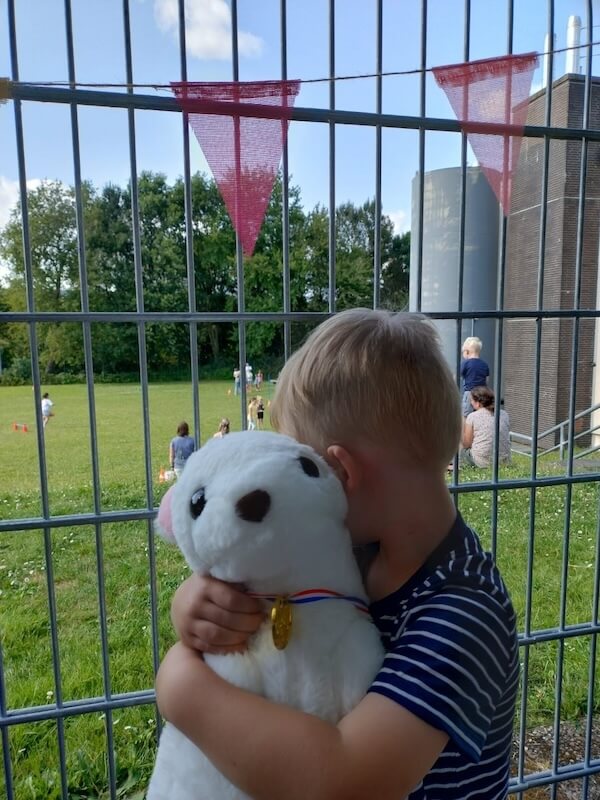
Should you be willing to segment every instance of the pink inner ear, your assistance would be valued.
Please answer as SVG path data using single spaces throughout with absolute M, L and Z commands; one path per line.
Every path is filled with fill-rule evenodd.
M 175 487 L 172 485 L 162 499 L 159 508 L 156 520 L 156 526 L 161 535 L 167 540 L 171 542 L 175 542 L 175 539 L 172 522 L 172 512 L 171 508 L 172 500 L 172 492 Z

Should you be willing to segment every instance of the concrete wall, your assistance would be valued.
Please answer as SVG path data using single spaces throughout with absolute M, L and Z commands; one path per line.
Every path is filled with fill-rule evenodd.
M 459 309 L 459 296 L 461 168 L 455 167 L 425 172 L 423 189 L 424 193 L 422 269 L 422 298 L 421 310 L 426 313 L 431 311 L 452 312 Z M 465 311 L 495 310 L 497 301 L 497 280 L 499 213 L 498 204 L 493 192 L 479 167 L 468 167 L 466 175 L 466 202 L 463 291 L 462 306 Z M 453 319 L 435 321 L 442 340 L 443 351 L 454 372 L 456 365 L 457 354 L 465 337 L 472 335 L 479 336 L 483 343 L 482 357 L 489 363 L 492 376 L 494 371 L 495 324 L 493 320 L 476 319 L 463 321 L 461 330 Z M 421 181 L 418 173 L 413 180 L 412 191 L 411 262 L 409 302 L 411 310 L 416 310 L 418 287 L 417 251 L 419 232 L 419 196 Z

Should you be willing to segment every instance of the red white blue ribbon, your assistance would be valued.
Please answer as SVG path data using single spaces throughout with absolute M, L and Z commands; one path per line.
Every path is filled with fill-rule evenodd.
M 352 603 L 356 609 L 368 615 L 369 611 L 368 605 L 362 598 L 349 595 L 345 595 L 335 591 L 326 589 L 309 589 L 287 595 L 277 595 L 248 592 L 249 596 L 274 602 L 281 597 L 289 603 L 293 605 L 302 605 L 327 600 L 343 600 Z

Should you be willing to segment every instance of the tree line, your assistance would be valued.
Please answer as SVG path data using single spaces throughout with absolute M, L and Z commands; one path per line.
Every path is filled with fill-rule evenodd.
M 82 184 L 82 219 L 89 311 L 108 312 L 136 311 L 141 300 L 145 311 L 174 312 L 189 311 L 183 179 L 170 184 L 162 173 L 144 172 L 139 176 L 137 197 L 141 270 L 140 294 L 136 290 L 131 188 L 108 184 L 99 190 L 90 183 Z M 82 301 L 75 190 L 58 181 L 46 181 L 28 193 L 28 221 L 35 307 L 40 311 L 82 311 Z M 232 312 L 237 310 L 237 280 L 234 230 L 214 181 L 198 172 L 191 179 L 195 303 L 197 311 Z M 319 205 L 308 211 L 303 208 L 298 186 L 289 187 L 289 223 L 290 307 L 293 312 L 327 311 L 329 298 L 329 210 Z M 335 209 L 336 309 L 372 305 L 375 234 L 375 203 L 371 199 L 362 204 L 343 203 Z M 0 235 L 0 257 L 5 267 L 5 282 L 0 287 L 0 348 L 4 383 L 31 380 L 27 325 L 2 323 L 2 311 L 26 310 L 25 269 L 21 208 L 16 205 Z M 272 313 L 283 310 L 283 266 L 282 183 L 277 179 L 253 257 L 244 261 L 245 310 Z M 43 381 L 79 380 L 84 370 L 83 330 L 81 323 L 44 323 L 37 326 L 38 354 Z M 94 374 L 106 380 L 136 378 L 139 373 L 138 326 L 124 323 L 91 323 Z M 150 323 L 146 325 L 146 349 L 149 374 L 152 378 L 189 376 L 190 340 L 188 325 L 180 323 Z M 407 304 L 410 234 L 395 235 L 390 218 L 381 216 L 381 306 L 399 310 Z M 235 323 L 198 323 L 199 369 L 229 374 L 238 357 L 238 332 Z M 282 363 L 283 329 L 280 323 L 256 322 L 247 324 L 246 344 L 249 361 L 275 373 Z M 292 325 L 293 342 L 298 343 L 310 328 L 301 323 Z

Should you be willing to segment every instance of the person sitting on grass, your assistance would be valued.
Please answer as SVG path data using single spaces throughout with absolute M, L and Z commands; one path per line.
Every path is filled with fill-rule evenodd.
M 202 652 L 238 652 L 263 621 L 261 604 L 238 588 L 208 576 L 192 575 L 178 589 L 172 602 L 172 618 L 180 639 L 165 656 L 156 679 L 157 702 L 162 715 L 194 742 L 230 781 L 255 800 L 431 800 L 435 798 L 506 800 L 514 714 L 519 678 L 519 656 L 515 614 L 506 587 L 492 558 L 458 512 L 446 485 L 445 468 L 459 445 L 462 424 L 460 398 L 432 325 L 419 315 L 357 309 L 338 313 L 318 327 L 283 367 L 272 408 L 273 428 L 315 448 L 338 474 L 348 501 L 347 525 L 362 562 L 373 622 L 377 625 L 388 654 L 366 697 L 337 725 L 244 691 L 217 676 L 202 659 Z
M 227 418 L 223 418 L 220 423 L 217 432 L 213 436 L 213 438 L 222 438 L 226 435 L 230 433 L 230 420 Z
M 468 465 L 483 468 L 491 466 L 493 457 L 493 448 L 496 430 L 495 409 L 495 394 L 488 386 L 478 386 L 471 390 L 471 404 L 473 411 L 465 418 L 462 436 L 462 449 L 460 455 L 461 462 Z M 498 448 L 499 463 L 509 463 L 511 454 L 510 445 L 510 427 L 509 416 L 503 408 L 499 410 Z

